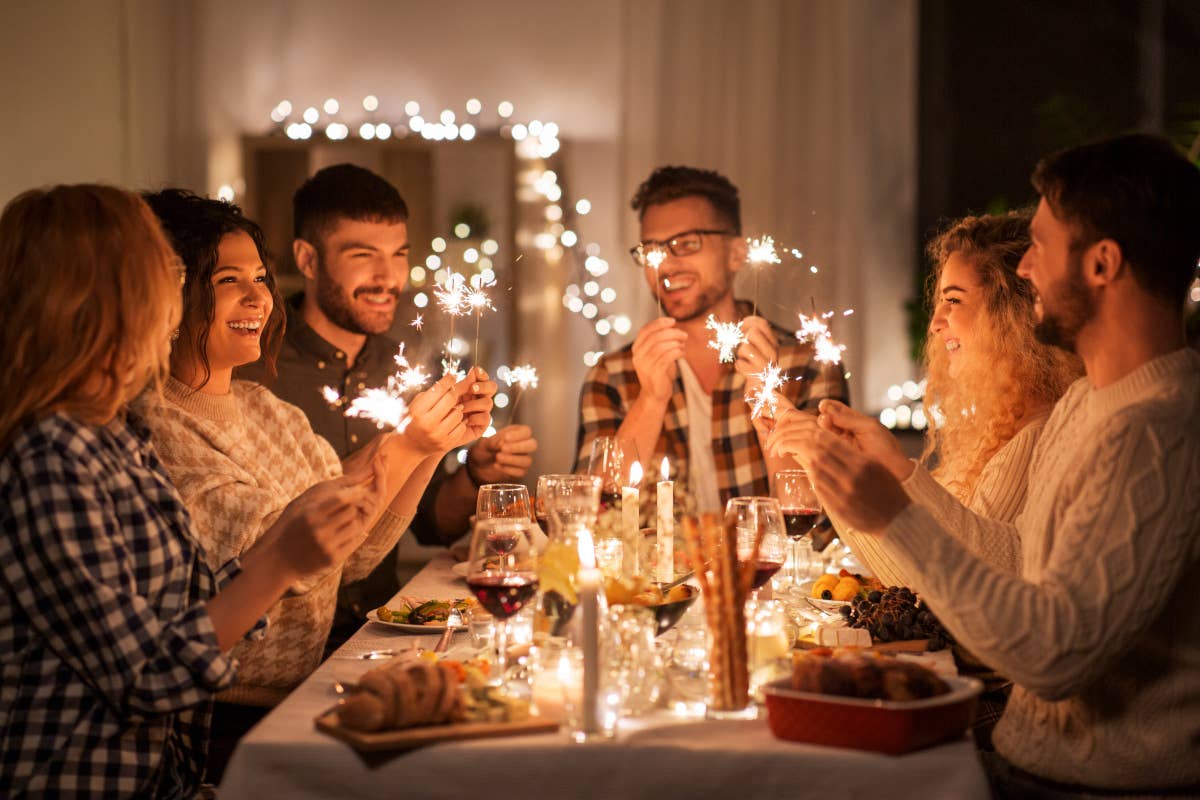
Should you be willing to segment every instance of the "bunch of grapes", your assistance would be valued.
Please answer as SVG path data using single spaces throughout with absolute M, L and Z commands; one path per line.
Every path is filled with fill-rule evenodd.
M 852 628 L 865 628 L 870 634 L 874 642 L 882 643 L 921 639 L 928 639 L 928 650 L 941 650 L 954 640 L 936 617 L 915 595 L 910 588 L 892 586 L 882 591 L 872 591 L 865 597 L 857 595 L 849 605 L 841 607 L 841 613 Z

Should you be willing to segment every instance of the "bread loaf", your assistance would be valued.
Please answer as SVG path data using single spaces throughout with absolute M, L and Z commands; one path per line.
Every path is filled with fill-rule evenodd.
M 386 665 L 366 672 L 359 680 L 359 691 L 342 702 L 338 708 L 339 723 L 346 728 L 362 731 L 373 731 L 422 725 L 443 724 L 461 718 L 460 682 L 457 671 L 448 664 L 419 661 L 408 661 L 403 663 Z
M 822 648 L 794 655 L 791 688 L 800 691 L 872 699 L 901 701 L 928 698 L 949 692 L 949 686 L 931 670 L 909 661 L 872 653 L 852 652 L 838 652 Z

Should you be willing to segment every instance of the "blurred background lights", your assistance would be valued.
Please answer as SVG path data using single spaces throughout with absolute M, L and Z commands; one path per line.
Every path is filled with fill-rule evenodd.
M 454 236 L 460 239 L 464 239 L 470 236 L 471 230 L 469 225 L 463 222 L 460 222 L 455 225 L 453 229 Z
M 497 242 L 492 239 L 487 239 L 482 242 L 481 247 L 482 252 L 487 255 L 495 255 L 498 251 L 499 247 Z
M 425 308 L 428 304 L 428 296 L 423 292 L 419 292 L 413 296 L 413 301 L 414 305 L 419 308 Z
M 431 243 L 432 250 L 438 253 L 444 252 L 447 246 L 447 243 L 445 239 L 441 237 L 435 237 Z
M 501 101 L 498 105 L 497 112 L 500 117 L 505 119 L 509 118 L 513 114 L 514 108 L 513 104 L 508 101 Z
M 372 123 L 366 122 L 361 125 L 359 129 L 359 134 L 362 139 L 369 140 L 375 138 L 375 127 Z
M 373 112 L 377 110 L 379 106 L 378 98 L 374 95 L 367 95 L 362 102 L 363 109 L 368 112 Z
M 323 108 L 326 114 L 331 115 L 337 114 L 340 107 L 338 101 L 332 97 L 324 101 Z
M 390 125 L 386 123 L 378 123 L 375 127 L 375 135 L 377 139 L 384 140 L 388 139 L 392 134 L 392 129 Z
M 476 115 L 482 111 L 482 102 L 476 98 L 467 99 L 465 106 L 466 110 L 469 114 Z
M 585 198 L 577 201 L 575 207 L 577 213 L 581 215 L 587 215 L 591 209 L 591 202 Z
M 232 203 L 234 199 L 235 195 L 233 187 L 228 184 L 222 184 L 217 191 L 217 199 L 221 200 L 228 203 Z
M 302 115 L 304 122 L 310 125 L 315 124 L 318 120 L 320 116 L 320 112 L 314 107 L 310 107 L 306 108 Z
M 414 100 L 411 100 L 406 103 L 404 107 L 405 114 L 411 117 L 418 115 L 420 112 L 420 106 L 418 102 Z

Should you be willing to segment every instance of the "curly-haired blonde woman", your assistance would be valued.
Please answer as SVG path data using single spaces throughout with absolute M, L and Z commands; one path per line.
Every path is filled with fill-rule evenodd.
M 934 266 L 928 298 L 933 314 L 924 353 L 927 381 L 925 404 L 931 411 L 923 462 L 936 465 L 932 474 L 971 509 L 990 518 L 1012 522 L 1025 504 L 1027 467 L 1037 440 L 1055 402 L 1083 372 L 1077 358 L 1034 339 L 1034 296 L 1029 284 L 1017 275 L 1017 267 L 1029 244 L 1030 212 L 1012 212 L 1002 215 L 969 216 L 954 223 L 928 244 L 927 252 Z M 885 585 L 910 585 L 881 540 L 838 525 L 840 537 Z M 767 445 L 792 454 L 814 424 L 809 414 L 784 413 Z M 1019 548 L 1016 542 L 987 541 L 971 543 L 988 560 L 1016 571 Z M 841 403 L 824 402 L 820 410 L 842 429 L 845 420 L 861 416 Z

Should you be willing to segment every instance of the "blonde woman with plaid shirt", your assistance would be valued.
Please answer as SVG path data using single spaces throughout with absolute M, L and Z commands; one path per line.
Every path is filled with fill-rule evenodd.
M 61 186 L 19 195 L 0 214 L 0 292 L 8 305 L 0 328 L 0 508 L 0 667 L 0 796 L 187 797 L 194 795 L 203 775 L 212 695 L 232 684 L 237 666 L 228 653 L 251 629 L 261 630 L 263 613 L 295 582 L 341 562 L 359 544 L 382 499 L 372 472 L 321 483 L 290 505 L 268 536 L 242 558 L 211 569 L 194 537 L 191 519 L 149 442 L 148 430 L 125 405 L 149 383 L 159 383 L 166 371 L 170 333 L 180 318 L 180 274 L 176 260 L 149 208 L 133 194 L 102 186 Z

